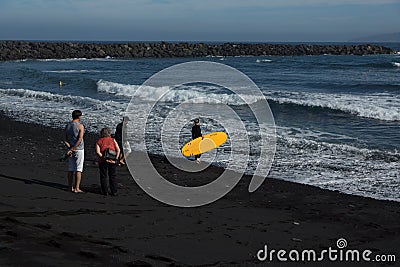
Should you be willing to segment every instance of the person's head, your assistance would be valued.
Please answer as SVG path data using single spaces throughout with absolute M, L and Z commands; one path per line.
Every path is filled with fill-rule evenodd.
M 73 120 L 80 120 L 81 115 L 82 117 L 82 112 L 79 110 L 75 110 L 72 112 L 72 116 Z
M 130 120 L 128 116 L 124 116 L 122 121 L 123 121 L 124 124 L 127 124 Z
M 195 125 L 199 125 L 200 123 L 200 121 L 197 117 L 195 120 L 194 118 L 194 123 Z
M 111 136 L 111 132 L 110 128 L 106 127 L 104 128 L 102 128 L 100 134 L 100 135 L 102 138 L 105 137 L 109 137 Z

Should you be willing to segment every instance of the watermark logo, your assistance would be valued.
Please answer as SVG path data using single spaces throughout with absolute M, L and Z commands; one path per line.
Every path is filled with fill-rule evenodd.
M 343 238 L 339 238 L 336 243 L 337 247 L 340 249 L 346 248 L 347 246 L 347 240 Z
M 131 120 L 126 129 L 123 139 L 135 144 L 134 149 L 127 159 L 127 165 L 131 174 L 139 186 L 150 196 L 166 204 L 182 207 L 194 207 L 208 204 L 219 199 L 229 192 L 239 182 L 247 167 L 250 151 L 250 143 L 248 131 L 242 117 L 229 105 L 233 101 L 239 101 L 249 109 L 256 121 L 258 134 L 257 149 L 259 154 L 253 176 L 248 187 L 249 192 L 253 192 L 261 185 L 268 174 L 272 164 L 275 152 L 276 142 L 274 118 L 267 101 L 262 92 L 250 78 L 238 70 L 223 64 L 205 61 L 195 61 L 174 65 L 155 74 L 147 80 L 137 89 L 128 106 L 126 114 Z M 179 140 L 179 133 L 187 123 L 198 117 L 211 119 L 223 127 L 228 136 L 231 145 L 229 158 L 225 171 L 216 179 L 205 185 L 193 187 L 180 186 L 167 180 L 157 171 L 148 155 L 148 148 L 149 142 L 160 142 L 165 156 L 174 167 L 185 172 L 198 172 L 207 168 L 210 163 L 197 164 L 182 157 L 174 157 L 172 152 L 180 151 Z M 161 127 L 161 138 L 156 140 L 148 140 L 152 129 L 149 125 L 149 120 L 153 122 L 158 120 Z M 230 92 L 223 95 L 211 92 L 200 84 L 209 84 L 218 86 Z M 174 103 L 170 105 L 159 105 L 169 101 Z M 188 84 L 189 90 L 181 90 Z
M 362 251 L 355 249 L 346 249 L 348 245 L 347 240 L 343 238 L 339 238 L 336 243 L 337 248 L 329 247 L 320 251 L 313 250 L 313 249 L 298 250 L 294 249 L 292 250 L 278 249 L 280 250 L 272 249 L 268 249 L 268 245 L 264 245 L 264 248 L 259 250 L 257 253 L 257 259 L 260 261 L 270 261 L 268 262 L 277 261 L 284 262 L 288 261 L 295 262 L 304 261 L 313 262 L 327 261 L 336 262 L 336 261 L 345 262 L 395 262 L 397 257 L 393 254 L 379 254 L 373 255 L 372 251 L 367 249 Z

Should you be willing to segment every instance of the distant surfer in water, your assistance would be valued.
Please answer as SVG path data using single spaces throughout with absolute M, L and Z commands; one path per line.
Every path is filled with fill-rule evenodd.
M 59 84 L 59 88 L 62 89 L 62 87 L 64 84 L 60 79 Z
M 200 122 L 198 118 L 197 118 L 195 119 L 194 120 L 194 124 L 191 131 L 192 133 L 192 139 L 195 139 L 199 137 L 202 137 L 201 129 L 200 124 Z M 195 159 L 197 163 L 200 163 L 200 160 L 201 154 L 197 155 L 195 155 Z

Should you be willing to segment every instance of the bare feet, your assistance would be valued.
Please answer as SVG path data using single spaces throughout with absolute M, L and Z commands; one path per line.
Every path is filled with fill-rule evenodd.
M 85 192 L 77 188 L 75 188 L 73 192 L 78 193 L 83 193 Z

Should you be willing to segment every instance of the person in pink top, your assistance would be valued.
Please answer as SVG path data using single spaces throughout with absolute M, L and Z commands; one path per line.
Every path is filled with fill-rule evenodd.
M 108 128 L 103 128 L 100 134 L 101 136 L 98 140 L 96 144 L 96 152 L 98 157 L 100 176 L 101 190 L 103 195 L 108 195 L 107 174 L 109 179 L 110 193 L 114 197 L 117 193 L 116 178 L 116 167 L 118 156 L 119 158 L 120 150 L 118 143 L 111 136 L 111 130 Z

